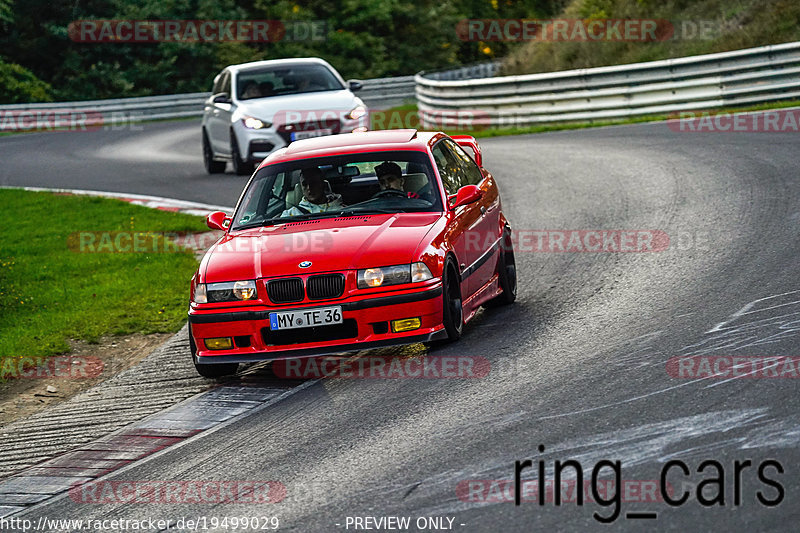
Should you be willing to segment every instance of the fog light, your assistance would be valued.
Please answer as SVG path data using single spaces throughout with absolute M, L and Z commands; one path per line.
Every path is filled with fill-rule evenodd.
M 229 349 L 233 347 L 233 343 L 231 337 L 226 337 L 222 338 L 208 338 L 204 340 L 207 349 L 212 350 L 218 350 Z
M 407 318 L 409 319 L 392 320 L 391 323 L 392 331 L 396 333 L 399 332 L 403 332 L 412 330 L 417 329 L 421 327 L 421 318 Z

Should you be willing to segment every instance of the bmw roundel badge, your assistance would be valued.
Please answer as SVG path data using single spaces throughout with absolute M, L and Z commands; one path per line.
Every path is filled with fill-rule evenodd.
M 311 266 L 312 264 L 312 262 L 307 260 L 300 262 L 298 266 L 301 268 L 307 268 Z

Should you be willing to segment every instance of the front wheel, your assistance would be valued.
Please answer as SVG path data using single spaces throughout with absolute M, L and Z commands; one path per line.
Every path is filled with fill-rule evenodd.
M 189 339 L 190 343 L 190 349 L 195 368 L 199 375 L 206 378 L 217 379 L 227 376 L 234 375 L 238 369 L 238 363 L 206 364 L 197 363 L 197 348 L 190 331 Z
M 504 237 L 504 247 L 501 251 L 498 263 L 498 277 L 499 283 L 502 293 L 493 299 L 486 303 L 486 307 L 495 307 L 512 304 L 516 299 L 517 293 L 517 278 L 513 246 L 509 237 Z
M 452 266 L 445 269 L 445 274 L 443 280 L 443 324 L 448 337 L 448 341 L 454 341 L 460 339 L 463 329 L 463 316 L 462 299 L 459 281 Z
M 204 165 L 207 173 L 211 174 L 224 173 L 226 164 L 224 161 L 215 161 L 213 157 L 213 152 L 205 129 L 203 132 L 203 151 Z
M 242 160 L 236 139 L 233 133 L 231 133 L 231 152 L 233 169 L 236 175 L 248 175 L 252 173 L 254 169 L 254 164 L 251 162 Z

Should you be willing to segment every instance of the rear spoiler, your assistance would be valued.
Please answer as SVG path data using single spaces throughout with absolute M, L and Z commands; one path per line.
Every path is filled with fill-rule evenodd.
M 469 135 L 454 135 L 450 137 L 462 148 L 468 148 L 474 153 L 473 157 L 477 165 L 482 168 L 482 155 L 480 147 L 474 137 Z

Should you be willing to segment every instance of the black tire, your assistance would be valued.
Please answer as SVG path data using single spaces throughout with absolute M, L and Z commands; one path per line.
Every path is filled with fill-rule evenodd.
M 503 292 L 498 296 L 486 303 L 485 307 L 497 307 L 511 304 L 516 300 L 517 290 L 517 278 L 513 245 L 511 241 L 510 234 L 505 234 L 497 268 L 498 270 L 499 284 Z
M 216 174 L 225 172 L 226 163 L 223 161 L 215 161 L 213 158 L 213 152 L 205 130 L 203 130 L 203 153 L 204 163 L 206 170 L 209 174 Z
M 190 349 L 194 365 L 199 375 L 206 378 L 217 379 L 224 377 L 233 375 L 237 372 L 239 364 L 237 363 L 197 364 L 197 351 L 195 343 L 190 331 L 189 341 L 190 339 Z
M 255 165 L 251 162 L 242 160 L 241 156 L 235 136 L 231 131 L 231 153 L 233 170 L 236 175 L 247 175 L 252 174 Z
M 463 329 L 463 315 L 462 298 L 459 280 L 452 262 L 448 262 L 445 267 L 445 273 L 443 279 L 443 323 L 447 336 L 447 341 L 450 342 L 460 339 Z

